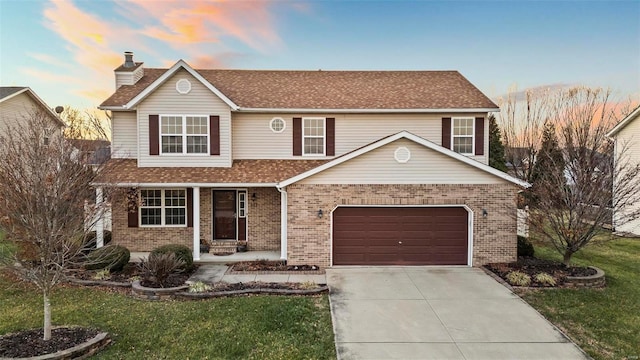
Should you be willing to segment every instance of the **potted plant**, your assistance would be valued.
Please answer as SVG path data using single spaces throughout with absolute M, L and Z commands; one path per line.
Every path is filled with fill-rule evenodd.
M 237 251 L 240 252 L 246 252 L 247 250 L 247 241 L 245 240 L 241 240 L 237 242 Z
M 208 241 L 205 239 L 200 239 L 200 253 L 209 253 L 210 249 L 210 245 Z

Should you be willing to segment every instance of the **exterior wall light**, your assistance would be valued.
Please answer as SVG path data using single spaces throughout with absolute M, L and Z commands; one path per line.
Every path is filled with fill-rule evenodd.
M 485 219 L 488 215 L 488 213 L 486 209 L 482 209 L 482 215 Z
M 317 215 L 320 220 L 323 216 L 323 210 L 321 209 L 319 209 Z

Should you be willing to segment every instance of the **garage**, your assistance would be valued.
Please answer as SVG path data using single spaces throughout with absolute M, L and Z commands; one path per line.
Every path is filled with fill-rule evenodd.
M 468 211 L 462 207 L 338 207 L 333 214 L 333 265 L 468 265 Z

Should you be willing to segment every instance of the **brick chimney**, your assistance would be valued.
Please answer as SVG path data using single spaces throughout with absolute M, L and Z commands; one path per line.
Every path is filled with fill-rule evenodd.
M 142 62 L 134 62 L 133 57 L 133 52 L 127 51 L 124 54 L 125 60 L 123 64 L 114 70 L 115 74 L 115 85 L 117 90 L 120 86 L 127 85 L 133 85 L 139 81 L 144 75 L 144 68 Z

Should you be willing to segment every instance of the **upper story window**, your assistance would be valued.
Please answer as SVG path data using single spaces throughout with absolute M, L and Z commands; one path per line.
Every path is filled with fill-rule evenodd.
M 474 118 L 452 118 L 452 150 L 462 154 L 466 154 L 468 155 L 474 153 Z
M 162 115 L 160 118 L 161 154 L 209 154 L 209 120 L 207 116 L 191 115 Z
M 141 202 L 140 209 L 140 224 L 143 226 L 182 226 L 186 225 L 186 189 L 144 189 L 140 191 L 140 198 Z
M 325 155 L 325 144 L 326 140 L 325 123 L 325 118 L 303 118 L 303 127 L 302 141 L 303 155 Z

